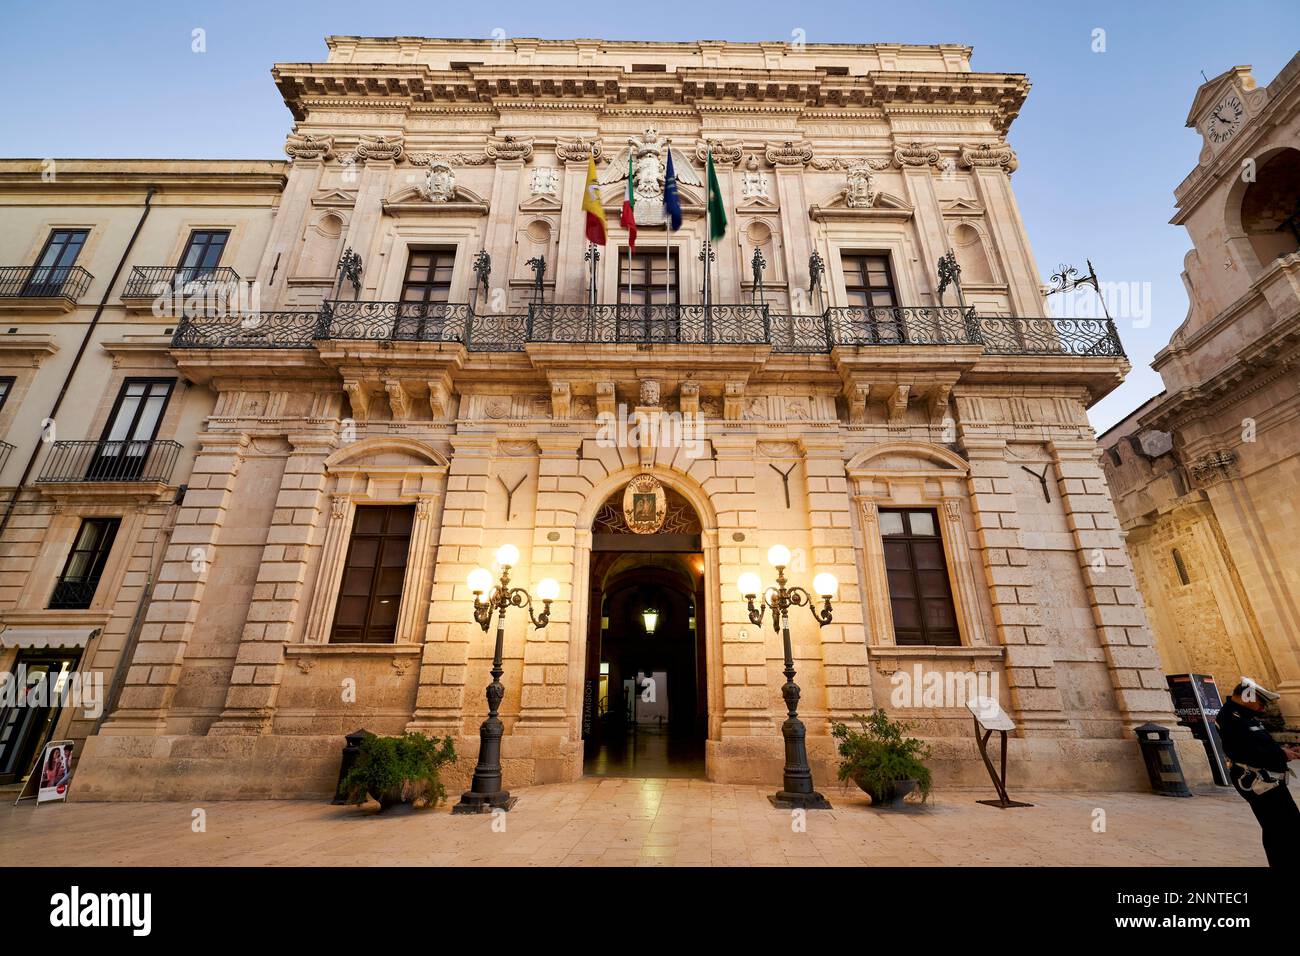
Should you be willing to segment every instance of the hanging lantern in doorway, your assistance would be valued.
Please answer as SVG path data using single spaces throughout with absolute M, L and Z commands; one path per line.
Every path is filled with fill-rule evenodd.
M 655 633 L 660 615 L 658 610 L 652 607 L 647 607 L 642 612 L 643 625 L 647 636 L 653 637 Z

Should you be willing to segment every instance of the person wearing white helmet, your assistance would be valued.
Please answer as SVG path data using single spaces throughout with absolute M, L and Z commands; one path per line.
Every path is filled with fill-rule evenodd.
M 1243 677 L 1215 719 L 1229 765 L 1229 777 L 1237 791 L 1247 801 L 1261 826 L 1263 847 L 1270 867 L 1300 868 L 1300 812 L 1288 788 L 1288 762 L 1300 758 L 1300 747 L 1281 745 L 1272 738 L 1257 716 L 1269 702 L 1277 700 L 1280 695 L 1265 688 L 1252 678 Z

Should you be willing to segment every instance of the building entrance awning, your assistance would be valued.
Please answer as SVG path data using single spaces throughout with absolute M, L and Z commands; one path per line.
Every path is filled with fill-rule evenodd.
M 91 637 L 98 633 L 99 628 L 91 627 L 9 627 L 0 632 L 0 645 L 5 648 L 40 649 L 84 649 Z

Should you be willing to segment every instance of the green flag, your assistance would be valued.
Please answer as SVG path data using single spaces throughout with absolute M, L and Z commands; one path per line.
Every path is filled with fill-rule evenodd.
M 716 242 L 726 234 L 727 220 L 720 189 L 710 151 L 707 162 L 707 211 L 710 222 L 710 240 Z

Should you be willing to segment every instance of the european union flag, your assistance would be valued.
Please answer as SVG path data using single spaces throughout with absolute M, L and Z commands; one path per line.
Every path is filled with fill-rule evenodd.
M 677 187 L 677 180 L 675 175 L 671 150 L 669 149 L 666 168 L 663 201 L 665 213 L 670 221 L 670 228 L 675 231 L 681 227 L 683 217 Z

